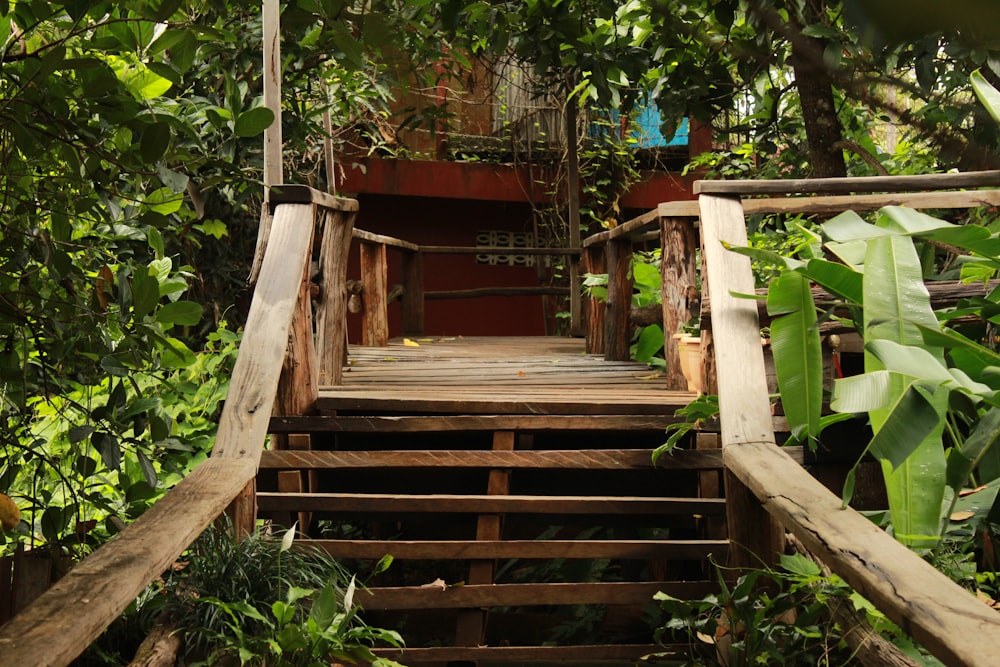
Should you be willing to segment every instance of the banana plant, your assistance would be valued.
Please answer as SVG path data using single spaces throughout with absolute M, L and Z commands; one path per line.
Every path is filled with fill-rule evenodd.
M 866 448 L 881 464 L 887 488 L 892 532 L 903 544 L 920 551 L 936 547 L 961 491 L 974 474 L 980 484 L 1000 478 L 996 424 L 1000 424 L 1000 402 L 997 397 L 1000 355 L 940 324 L 924 284 L 921 248 L 929 239 L 968 251 L 970 260 L 1000 268 L 1000 243 L 987 228 L 974 225 L 958 226 L 906 208 L 887 207 L 878 212 L 874 225 L 849 211 L 821 225 L 827 251 L 840 260 L 784 258 L 754 249 L 735 249 L 751 257 L 784 264 L 784 273 L 769 286 L 768 303 L 776 371 L 782 401 L 794 438 L 815 444 L 828 418 L 821 418 L 823 382 L 817 311 L 809 286 L 814 282 L 836 296 L 850 309 L 852 322 L 865 341 L 865 374 L 835 381 L 831 409 L 842 415 L 867 413 L 875 436 Z M 1000 295 L 988 295 L 978 309 L 992 307 L 1000 320 Z M 853 491 L 853 473 L 845 487 L 845 504 Z M 965 429 L 955 427 L 960 418 L 968 425 Z

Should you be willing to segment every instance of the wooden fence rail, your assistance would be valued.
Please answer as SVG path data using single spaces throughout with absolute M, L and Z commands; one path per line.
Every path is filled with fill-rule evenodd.
M 724 245 L 746 245 L 745 214 L 755 200 L 740 201 L 740 195 L 813 192 L 868 192 L 892 188 L 922 189 L 1000 185 L 1000 172 L 912 178 L 846 179 L 791 183 L 729 182 L 724 184 L 704 182 L 696 183 L 708 288 L 712 295 L 712 322 L 726 478 L 727 513 L 732 555 L 747 567 L 772 562 L 783 549 L 783 532 L 790 531 L 821 560 L 947 665 L 995 665 L 1000 645 L 1000 615 L 852 509 L 841 509 L 841 502 L 775 444 L 764 374 L 756 304 L 733 295 L 754 289 L 749 258 L 726 251 Z M 966 207 L 995 201 L 997 193 L 969 193 L 919 196 L 922 205 L 943 206 L 944 201 L 963 200 Z M 807 201 L 777 200 L 791 211 L 810 206 Z M 841 209 L 853 206 L 852 197 L 835 202 Z M 881 207 L 883 200 L 865 198 L 865 206 Z
M 66 665 L 78 656 L 129 605 L 147 584 L 162 573 L 228 506 L 240 522 L 253 518 L 252 482 L 255 478 L 275 398 L 281 393 L 279 385 L 295 381 L 284 363 L 288 351 L 296 355 L 309 348 L 296 338 L 312 338 L 312 332 L 292 323 L 297 311 L 304 322 L 311 321 L 304 289 L 315 219 L 321 214 L 333 227 L 351 225 L 358 203 L 309 190 L 284 187 L 270 198 L 275 207 L 268 243 L 211 457 L 196 468 L 135 522 L 72 569 L 68 574 L 0 630 L 0 665 L 7 667 Z M 328 261 L 346 267 L 346 259 L 331 251 Z M 290 365 L 316 364 L 310 352 Z

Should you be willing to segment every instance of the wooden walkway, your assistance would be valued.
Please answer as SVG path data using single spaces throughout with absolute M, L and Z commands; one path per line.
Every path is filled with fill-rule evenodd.
M 393 340 L 388 347 L 351 347 L 343 386 L 321 387 L 318 408 L 322 414 L 336 410 L 394 410 L 435 414 L 572 415 L 669 415 L 692 400 L 695 394 L 667 390 L 664 375 L 637 362 L 610 362 L 599 355 L 585 354 L 583 339 L 547 337 L 430 337 Z

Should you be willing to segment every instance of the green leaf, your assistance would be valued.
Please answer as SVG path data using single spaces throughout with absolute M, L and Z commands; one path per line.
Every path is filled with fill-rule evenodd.
M 310 612 L 310 616 L 316 623 L 320 630 L 327 630 L 332 624 L 337 615 L 339 605 L 339 601 L 336 592 L 331 584 L 327 584 L 320 592 L 314 601 Z
M 177 193 L 168 187 L 161 187 L 149 194 L 143 202 L 150 210 L 164 215 L 168 215 L 177 212 L 182 206 L 184 197 L 183 193 Z
M 821 227 L 825 235 L 832 240 L 841 243 L 885 237 L 893 235 L 891 231 L 878 227 L 867 222 L 856 213 L 852 211 L 847 211 L 836 216 L 825 223 Z
M 274 122 L 274 113 L 269 109 L 265 107 L 257 107 L 240 113 L 235 122 L 234 131 L 238 137 L 247 138 L 256 136 L 260 134 Z
M 201 320 L 203 313 L 203 307 L 199 304 L 189 301 L 177 301 L 164 304 L 156 313 L 156 320 L 165 326 L 179 325 L 186 326 L 193 326 L 198 324 Z
M 770 333 L 776 373 L 783 406 L 793 434 L 801 440 L 818 437 L 822 405 L 823 364 L 821 343 L 814 304 L 809 283 L 800 273 L 786 272 L 772 282 L 769 288 L 767 306 L 770 315 L 781 315 L 771 320 Z
M 664 348 L 664 334 L 662 328 L 658 325 L 650 325 L 643 328 L 640 333 L 636 347 L 634 356 L 635 360 L 644 363 L 650 363 L 655 355 Z
M 99 453 L 104 464 L 109 470 L 118 471 L 121 466 L 121 448 L 117 439 L 111 434 L 101 431 L 95 431 L 91 437 L 91 443 Z
M 916 382 L 912 380 L 893 405 L 889 407 L 882 424 L 872 439 L 869 449 L 876 458 L 889 462 L 893 469 L 899 468 L 936 427 L 939 423 L 939 417 L 934 411 L 933 406 L 923 393 L 918 390 Z
M 194 354 L 183 342 L 176 338 L 168 337 L 163 340 L 160 346 L 161 358 L 161 364 L 167 368 L 185 368 L 195 363 L 197 359 Z
M 143 129 L 140 144 L 140 155 L 145 163 L 154 163 L 160 159 L 166 151 L 170 143 L 171 135 L 169 124 L 163 121 L 159 121 L 148 125 Z
M 948 454 L 947 465 L 947 483 L 957 494 L 968 482 L 971 474 L 980 461 L 995 445 L 1000 438 L 1000 408 L 994 407 L 981 416 L 975 427 L 962 444 L 950 450 Z
M 861 304 L 863 300 L 863 274 L 843 264 L 820 259 L 810 259 L 800 271 L 806 277 L 831 293 L 852 304 Z
M 1000 123 L 1000 92 L 988 82 L 979 69 L 976 69 L 970 76 L 970 80 L 973 90 L 980 101 L 997 123 Z
M 133 283 L 132 287 L 134 315 L 137 320 L 150 313 L 158 302 L 160 297 L 159 284 L 155 277 L 151 276 L 148 269 L 140 266 L 133 275 Z

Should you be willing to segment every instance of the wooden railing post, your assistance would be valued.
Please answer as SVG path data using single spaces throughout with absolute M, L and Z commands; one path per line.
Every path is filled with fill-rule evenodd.
M 681 369 L 678 349 L 672 337 L 691 316 L 690 306 L 697 298 L 699 292 L 697 269 L 697 233 L 692 219 L 669 217 L 660 219 L 662 307 L 667 388 L 671 390 L 686 390 L 688 386 Z
M 587 331 L 586 332 L 586 349 L 589 354 L 603 354 L 605 350 L 604 330 L 605 324 L 605 302 L 591 295 L 584 304 Z M 585 273 L 594 274 L 602 274 L 607 272 L 604 247 L 595 245 L 584 248 L 583 254 Z
M 346 329 L 347 299 L 346 287 L 347 265 L 356 215 L 355 211 L 325 210 L 322 221 L 323 231 L 319 260 L 322 283 L 317 318 L 317 345 L 319 349 L 319 385 L 338 385 L 342 383 L 342 374 L 347 354 L 347 333 Z
M 404 251 L 402 257 L 402 273 L 404 290 L 401 304 L 402 320 L 402 333 L 406 336 L 419 336 L 424 334 L 424 293 L 423 270 L 423 252 Z
M 774 438 L 762 350 L 760 345 L 757 306 L 753 301 L 736 297 L 734 293 L 752 293 L 755 288 L 749 258 L 726 250 L 724 244 L 740 247 L 747 244 L 744 214 L 739 197 L 702 195 L 699 199 L 707 280 L 713 301 L 713 333 L 715 349 L 723 449 L 736 448 L 749 443 L 774 443 Z M 771 514 L 761 508 L 760 503 L 739 478 L 726 471 L 727 523 L 731 545 L 730 564 L 737 569 L 767 567 L 776 563 L 784 544 L 782 526 Z
M 388 346 L 387 268 L 386 244 L 361 242 L 360 247 L 360 259 L 363 311 L 363 321 L 362 342 L 363 346 L 380 347 Z
M 630 336 L 630 314 L 633 284 L 630 275 L 630 267 L 632 251 L 631 241 L 624 238 L 611 240 L 606 246 L 606 258 L 608 274 L 608 293 L 605 312 L 605 356 L 607 360 L 621 361 L 629 359 Z

